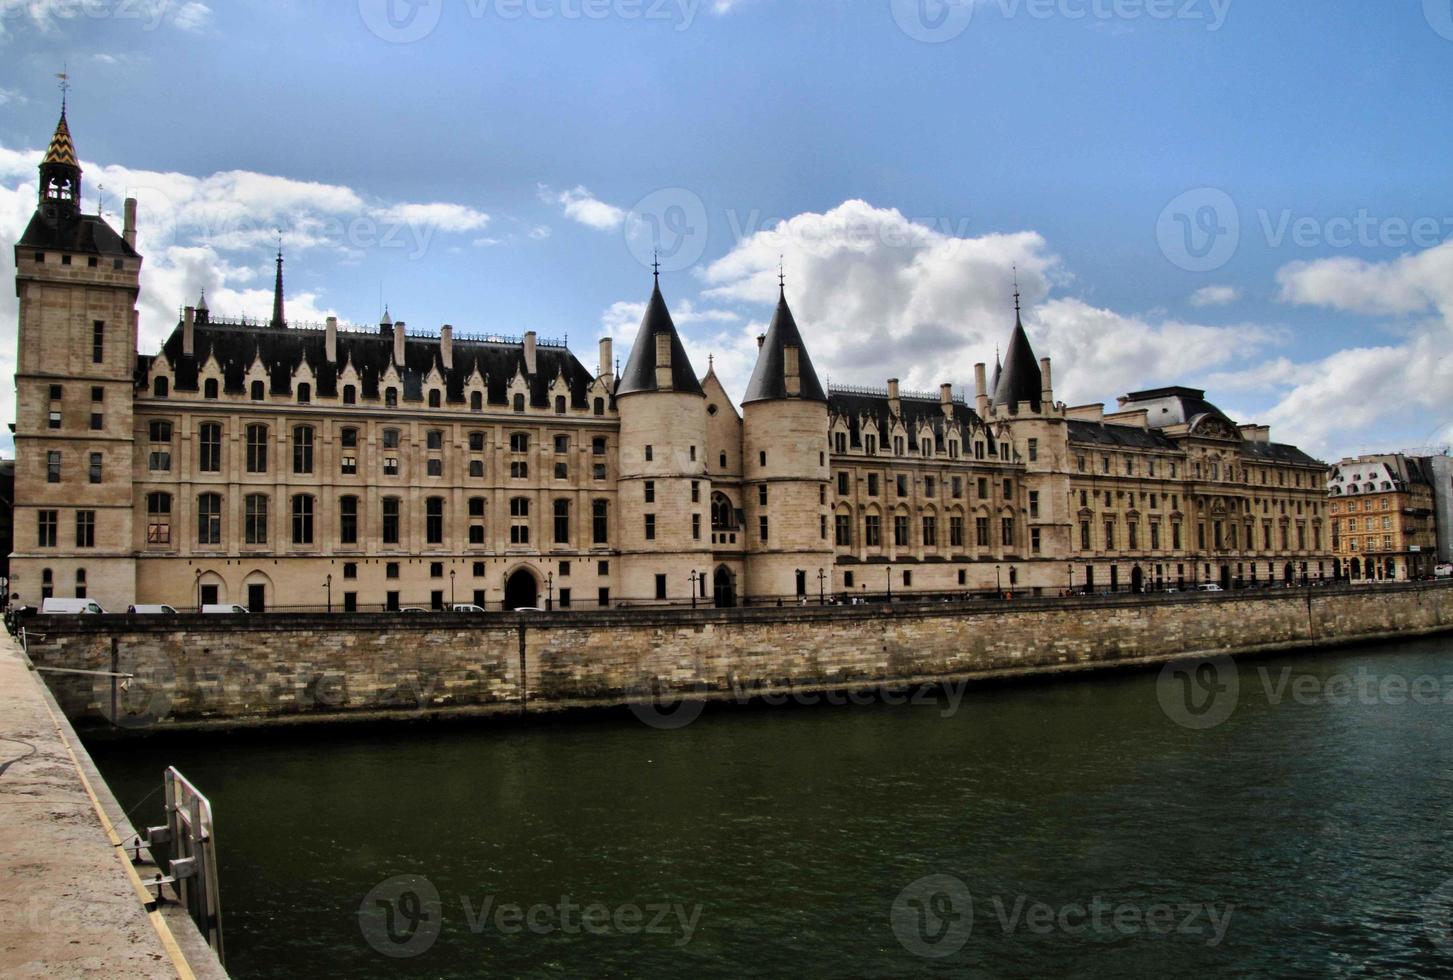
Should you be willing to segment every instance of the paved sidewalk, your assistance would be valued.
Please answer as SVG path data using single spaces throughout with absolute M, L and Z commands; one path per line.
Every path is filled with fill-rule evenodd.
M 192 976 L 159 916 L 151 916 L 100 814 L 93 792 L 110 797 L 39 675 L 28 669 L 16 639 L 0 631 L 0 977 L 69 977 L 144 978 Z

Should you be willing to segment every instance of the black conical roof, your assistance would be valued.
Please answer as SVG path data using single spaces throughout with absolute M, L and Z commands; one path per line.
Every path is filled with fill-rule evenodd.
M 827 402 L 827 396 L 819 381 L 783 291 L 762 345 L 742 403 L 793 398 L 804 400 Z M 799 394 L 788 396 L 785 380 L 785 347 L 794 346 L 799 350 L 798 365 L 800 384 Z
M 623 374 L 616 389 L 616 397 L 635 392 L 658 391 L 655 362 L 656 335 L 669 334 L 671 338 L 672 390 L 705 396 L 688 358 L 661 293 L 657 281 L 653 291 Z
M 1041 410 L 1042 376 L 1039 364 L 1018 315 L 1009 346 L 1005 354 L 1003 367 L 994 391 L 993 400 L 996 407 L 1012 410 L 1019 402 L 1029 402 L 1035 411 Z

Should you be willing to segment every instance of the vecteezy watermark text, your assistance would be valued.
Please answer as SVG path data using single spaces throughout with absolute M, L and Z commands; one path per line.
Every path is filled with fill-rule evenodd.
M 890 913 L 891 926 L 901 945 L 915 955 L 936 959 L 952 956 L 965 947 L 976 924 L 975 909 L 980 909 L 982 919 L 1004 936 L 1026 933 L 1033 935 L 1061 934 L 1071 936 L 1154 936 L 1196 939 L 1213 948 L 1223 943 L 1236 906 L 1216 903 L 1116 901 L 1097 894 L 1083 901 L 1049 903 L 1023 895 L 993 895 L 975 902 L 967 883 L 953 875 L 937 874 L 924 877 L 906 886 L 894 900 Z
M 497 935 L 502 936 L 563 934 L 601 937 L 668 936 L 676 948 L 689 945 L 699 926 L 704 906 L 670 902 L 625 903 L 583 902 L 565 895 L 552 902 L 520 903 L 500 900 L 495 894 L 459 895 L 460 920 L 472 936 Z M 390 958 L 407 958 L 421 955 L 434 945 L 442 931 L 447 909 L 434 884 L 426 876 L 410 874 L 388 878 L 369 891 L 358 908 L 360 930 L 371 947 Z
M 670 22 L 677 31 L 689 30 L 698 15 L 702 0 L 449 0 L 449 4 L 470 21 L 495 20 L 506 23 L 528 20 L 601 21 L 606 20 Z M 357 0 L 360 16 L 366 28 L 378 38 L 389 43 L 402 44 L 424 40 L 440 26 L 447 0 Z
M 1006 20 L 1024 17 L 1035 20 L 1063 19 L 1069 21 L 1185 21 L 1204 24 L 1209 32 L 1218 31 L 1225 24 L 1233 0 L 889 0 L 891 13 L 900 30 L 913 39 L 929 43 L 940 43 L 952 40 L 962 34 L 981 11 L 995 11 Z

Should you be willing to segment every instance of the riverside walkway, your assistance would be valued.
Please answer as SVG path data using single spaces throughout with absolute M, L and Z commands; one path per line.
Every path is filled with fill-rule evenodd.
M 0 977 L 92 976 L 109 978 L 220 977 L 227 976 L 184 913 L 175 906 L 159 912 L 137 873 L 155 874 L 155 868 L 135 868 L 120 844 L 134 832 L 41 678 L 29 665 L 16 639 L 0 631 Z

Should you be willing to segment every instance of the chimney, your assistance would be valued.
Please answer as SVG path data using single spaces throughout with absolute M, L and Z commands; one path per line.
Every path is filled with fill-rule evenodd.
M 329 316 L 326 320 L 325 345 L 325 357 L 330 362 L 336 362 L 337 358 L 337 316 Z
M 398 321 L 393 324 L 393 356 L 394 362 L 401 370 L 404 365 L 405 341 L 405 330 L 406 326 L 404 321 Z
M 890 401 L 898 401 L 900 397 L 900 386 L 899 379 L 892 378 L 887 380 L 887 396 Z
M 441 361 L 445 370 L 453 370 L 453 330 L 452 325 L 446 324 L 441 327 L 440 338 L 440 353 Z
M 977 414 L 982 418 L 988 415 L 988 398 L 986 376 L 986 365 L 981 362 L 975 364 L 974 370 Z
M 952 404 L 953 398 L 953 389 L 951 383 L 945 383 L 940 385 L 940 401 L 942 405 L 947 406 Z
M 526 374 L 532 376 L 536 373 L 537 361 L 536 355 L 537 351 L 537 335 L 535 331 L 527 331 L 523 337 L 523 349 Z
M 794 345 L 785 345 L 784 349 L 784 377 L 786 394 L 790 397 L 800 396 L 801 392 L 800 363 L 800 348 Z
M 123 237 L 127 245 L 134 249 L 136 245 L 137 235 L 136 223 L 137 219 L 137 200 L 133 198 L 126 198 L 124 204 Z
M 659 390 L 671 390 L 673 386 L 672 359 L 672 339 L 670 333 L 658 333 L 654 335 L 655 341 L 655 371 L 657 386 Z
M 613 341 L 609 336 L 599 340 L 599 360 L 597 377 L 607 376 L 611 373 L 613 362 Z
M 759 351 L 764 346 L 765 340 L 765 334 L 759 334 L 757 338 L 757 344 Z
M 195 308 L 190 306 L 185 308 L 183 329 L 182 350 L 183 355 L 192 355 L 194 351 L 194 338 Z
M 1051 360 L 1048 356 L 1040 359 L 1042 379 L 1042 391 L 1041 396 L 1042 410 L 1047 412 L 1053 407 L 1053 393 L 1051 367 Z

